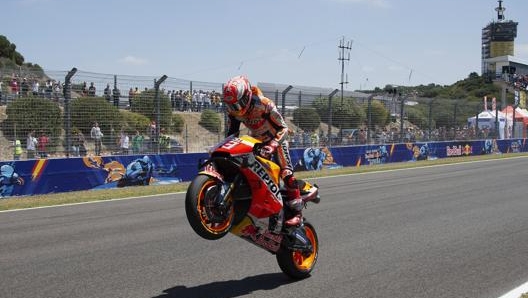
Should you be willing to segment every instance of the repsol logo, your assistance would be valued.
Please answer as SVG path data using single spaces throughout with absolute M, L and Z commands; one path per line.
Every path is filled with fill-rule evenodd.
M 252 164 L 249 165 L 250 169 L 260 177 L 266 184 L 268 188 L 275 196 L 275 197 L 279 197 L 280 193 L 280 189 L 279 188 L 273 181 L 269 175 L 265 170 L 261 164 L 255 160 Z

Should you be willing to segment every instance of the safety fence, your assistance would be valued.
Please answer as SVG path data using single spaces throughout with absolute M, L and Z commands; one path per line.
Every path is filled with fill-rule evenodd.
M 84 157 L 26 160 L 0 162 L 0 198 L 95 189 L 103 189 L 143 184 L 144 180 L 132 180 L 135 163 L 147 159 L 151 169 L 151 184 L 161 184 L 176 183 L 192 180 L 198 172 L 198 162 L 208 157 L 208 153 L 190 153 L 186 154 L 160 154 L 143 156 L 139 155 L 97 156 L 92 155 Z M 486 139 L 475 141 L 419 142 L 382 145 L 343 146 L 331 148 L 327 147 L 311 147 L 291 149 L 291 156 L 295 171 L 313 171 L 345 167 L 392 163 L 476 155 L 527 152 L 528 146 L 525 139 L 514 139 L 506 140 Z M 123 183 L 123 177 L 127 177 L 127 181 Z
M 161 76 L 136 76 L 93 73 L 74 69 L 67 71 L 52 71 L 34 72 L 21 70 L 10 72 L 0 72 L 0 149 L 0 160 L 76 157 L 94 155 L 106 156 L 119 155 L 182 153 L 204 153 L 225 136 L 226 117 L 221 98 L 222 83 L 201 82 Z M 278 108 L 285 116 L 290 129 L 290 144 L 295 149 L 314 145 L 331 148 L 350 145 L 383 144 L 424 141 L 476 140 L 490 138 L 506 139 L 526 137 L 528 114 L 522 109 L 512 109 L 508 102 L 491 96 L 484 101 L 475 102 L 459 99 L 422 98 L 413 93 L 403 94 L 394 90 L 381 90 L 376 94 L 326 88 L 257 82 L 264 94 L 275 102 Z M 100 145 L 91 131 L 97 121 L 101 134 Z M 526 95 L 522 90 L 518 96 L 518 108 L 524 107 Z M 35 149 L 30 145 L 34 137 Z

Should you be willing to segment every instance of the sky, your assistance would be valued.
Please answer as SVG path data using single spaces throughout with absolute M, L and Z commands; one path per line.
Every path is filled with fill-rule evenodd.
M 175 78 L 205 82 L 221 83 L 236 75 L 245 74 L 254 84 L 260 82 L 331 88 L 340 88 L 340 82 L 345 81 L 345 90 L 368 90 L 389 85 L 413 86 L 431 84 L 450 85 L 467 77 L 471 72 L 481 72 L 481 30 L 489 23 L 497 20 L 497 0 L 234 0 L 1 0 L 0 35 L 4 35 L 24 57 L 26 62 L 37 63 L 47 71 L 67 71 L 75 67 L 80 70 L 97 73 L 159 77 L 163 75 Z M 528 19 L 522 17 L 528 10 L 528 0 L 504 0 L 505 19 L 519 22 L 514 55 L 528 64 Z M 342 41 L 351 48 L 341 56 L 338 47 Z M 344 81 L 341 75 L 344 67 Z

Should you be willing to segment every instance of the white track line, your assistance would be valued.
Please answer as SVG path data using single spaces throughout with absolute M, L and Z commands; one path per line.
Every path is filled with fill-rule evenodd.
M 522 294 L 527 293 L 528 293 L 528 282 L 520 286 L 501 296 L 498 298 L 520 298 Z

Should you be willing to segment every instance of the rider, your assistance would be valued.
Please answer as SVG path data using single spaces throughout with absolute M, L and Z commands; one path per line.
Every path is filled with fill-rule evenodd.
M 262 91 L 257 86 L 251 86 L 246 76 L 237 76 L 232 78 L 224 85 L 223 92 L 223 100 L 228 112 L 228 127 L 227 135 L 238 134 L 242 122 L 249 130 L 251 136 L 261 141 L 265 144 L 261 150 L 260 154 L 269 159 L 274 153 L 281 170 L 280 175 L 285 184 L 288 195 L 288 200 L 284 203 L 293 211 L 293 216 L 285 221 L 285 226 L 299 226 L 302 222 L 302 213 L 303 203 L 301 198 L 297 180 L 294 175 L 287 141 L 288 127 L 283 117 L 279 112 L 273 101 L 263 95 Z
M 152 162 L 149 157 L 145 155 L 141 158 L 136 159 L 129 164 L 126 169 L 126 176 L 133 181 L 141 182 L 144 185 L 149 185 L 152 174 L 153 167 Z

